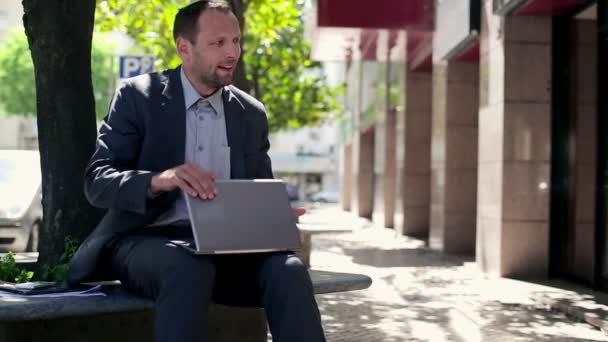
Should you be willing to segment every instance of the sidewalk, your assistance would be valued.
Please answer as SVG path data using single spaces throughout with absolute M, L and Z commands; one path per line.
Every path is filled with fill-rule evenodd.
M 608 341 L 602 332 L 572 315 L 567 315 L 557 309 L 573 310 L 576 306 L 592 309 L 601 308 L 589 301 L 590 297 L 578 289 L 574 291 L 509 279 L 485 279 L 477 269 L 473 258 L 450 256 L 427 249 L 421 240 L 395 236 L 394 230 L 374 226 L 371 222 L 342 211 L 335 206 L 313 208 L 301 219 L 302 223 L 353 228 L 353 233 L 323 234 L 313 236 L 312 268 L 365 274 L 373 278 L 374 283 L 368 290 L 317 296 L 329 342 L 463 341 Z

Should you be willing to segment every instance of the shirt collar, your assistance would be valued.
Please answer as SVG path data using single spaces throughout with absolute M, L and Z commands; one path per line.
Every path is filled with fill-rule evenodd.
M 180 70 L 180 74 L 181 82 L 184 93 L 185 105 L 187 110 L 193 105 L 200 99 L 207 99 L 217 115 L 221 115 L 223 112 L 223 100 L 222 96 L 223 88 L 218 89 L 215 93 L 206 98 L 200 95 L 197 91 L 192 85 L 190 81 L 185 74 L 182 67 Z

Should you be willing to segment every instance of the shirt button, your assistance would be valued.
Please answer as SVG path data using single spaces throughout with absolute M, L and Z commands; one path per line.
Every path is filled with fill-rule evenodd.
M 204 147 L 199 145 L 198 148 L 199 151 L 203 151 L 204 149 Z
M 203 115 L 199 115 L 198 117 L 200 121 L 204 121 L 204 116 Z

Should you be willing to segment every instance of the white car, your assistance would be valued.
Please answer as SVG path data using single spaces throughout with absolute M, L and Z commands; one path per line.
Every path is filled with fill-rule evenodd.
M 310 195 L 310 200 L 314 202 L 329 203 L 335 203 L 339 202 L 340 198 L 340 194 L 339 191 L 335 190 L 326 190 L 318 192 L 317 192 Z
M 39 155 L 38 151 L 14 150 L 0 150 L 0 251 L 4 252 L 8 251 L 19 252 L 27 251 L 33 252 L 38 250 L 39 232 L 42 223 L 41 178 Z

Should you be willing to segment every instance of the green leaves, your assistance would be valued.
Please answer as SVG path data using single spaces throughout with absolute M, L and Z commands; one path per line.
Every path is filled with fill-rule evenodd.
M 0 108 L 4 111 L 10 114 L 15 114 L 34 115 L 36 111 L 35 91 L 34 70 L 29 48 L 26 37 L 23 31 L 12 31 L 0 47 L 0 80 Z
M 157 70 L 176 67 L 180 64 L 180 60 L 176 53 L 173 38 L 173 28 L 174 18 L 179 9 L 190 2 L 186 0 L 150 0 L 146 1 L 126 0 L 98 0 L 95 19 L 95 30 L 102 32 L 122 31 L 135 41 L 140 50 L 134 53 L 146 53 L 154 56 Z
M 109 36 L 94 32 L 92 48 L 92 74 L 95 103 L 96 116 L 100 119 L 105 116 L 114 91 L 114 84 L 118 69 L 114 67 L 112 62 L 115 46 L 111 42 Z
M 69 264 L 78 247 L 78 241 L 69 236 L 65 238 L 63 255 L 62 253 L 58 264 L 52 265 L 44 264 L 42 278 L 44 280 L 62 282 L 65 278 L 66 274 L 69 269 Z M 30 281 L 34 277 L 34 272 L 28 271 L 18 267 L 13 252 L 8 252 L 0 261 L 0 281 L 12 282 L 17 283 L 22 283 Z
M 244 61 L 247 66 L 248 78 L 253 84 L 255 96 L 265 104 L 269 117 L 270 130 L 275 131 L 286 128 L 296 128 L 308 125 L 316 125 L 326 118 L 328 113 L 337 110 L 336 98 L 339 91 L 328 86 L 321 72 L 320 64 L 309 60 L 311 45 L 304 40 L 303 1 L 299 0 L 276 1 L 256 0 L 250 3 L 245 18 L 247 31 L 244 40 L 245 48 Z
M 9 114 L 31 116 L 36 115 L 36 93 L 34 75 L 34 68 L 26 36 L 21 29 L 10 33 L 5 41 L 0 47 L 0 109 Z M 94 94 L 96 106 L 96 113 L 99 118 L 104 116 L 113 93 L 113 84 L 116 72 L 112 71 L 112 56 L 113 46 L 106 35 L 95 34 L 93 41 L 92 58 L 92 70 Z
M 27 282 L 31 280 L 34 274 L 33 272 L 22 269 L 17 266 L 13 253 L 10 252 L 0 259 L 0 281 L 12 282 L 17 283 L 22 283 Z
M 69 264 L 73 256 L 78 248 L 78 242 L 73 237 L 67 236 L 64 243 L 64 250 L 61 256 L 58 264 L 52 266 L 47 264 L 44 265 L 43 270 L 42 279 L 48 281 L 52 281 L 61 282 L 64 280 L 67 273 L 69 269 Z
M 320 64 L 310 60 L 310 44 L 303 39 L 304 27 L 303 14 L 304 0 L 234 0 L 246 8 L 243 38 L 243 59 L 247 73 L 247 78 L 253 85 L 253 95 L 264 103 L 268 112 L 270 131 L 318 124 L 326 117 L 327 113 L 337 110 L 337 90 L 328 86 L 320 71 Z M 133 38 L 143 53 L 155 56 L 157 70 L 175 67 L 181 63 L 175 49 L 172 33 L 174 17 L 178 10 L 190 2 L 185 0 L 153 0 L 149 1 L 127 0 L 98 0 L 96 16 L 96 29 L 100 31 L 122 30 Z

